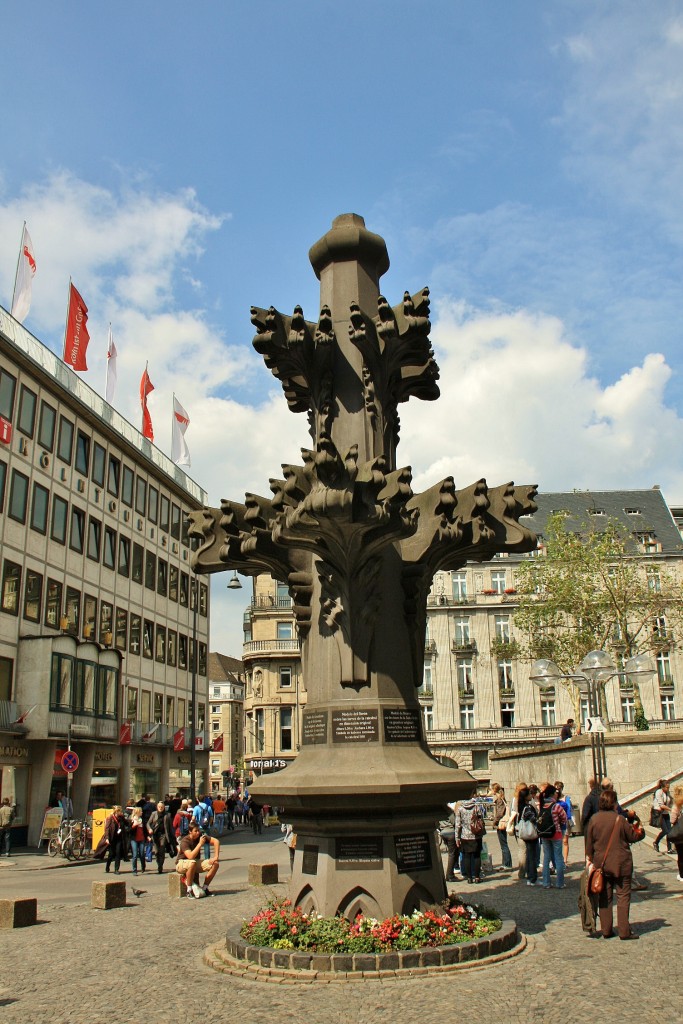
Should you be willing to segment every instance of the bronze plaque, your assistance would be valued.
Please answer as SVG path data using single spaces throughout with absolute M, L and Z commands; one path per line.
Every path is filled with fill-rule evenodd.
M 379 721 L 378 710 L 355 709 L 332 711 L 332 739 L 334 743 L 357 742 L 377 742 L 379 738 Z
M 432 865 L 430 837 L 427 833 L 395 836 L 396 865 L 399 873 L 406 873 L 430 869 Z
M 351 836 L 335 839 L 335 865 L 337 870 L 348 870 L 359 869 L 368 870 L 381 869 L 383 865 L 383 842 L 382 837 Z
M 317 845 L 310 845 L 306 844 L 303 846 L 302 867 L 302 874 L 317 875 L 319 848 Z
M 317 744 L 326 744 L 328 737 L 328 716 L 327 711 L 303 711 L 302 738 L 302 745 Z
M 418 709 L 410 708 L 391 707 L 383 709 L 384 736 L 385 742 L 416 742 L 420 740 L 420 713 Z

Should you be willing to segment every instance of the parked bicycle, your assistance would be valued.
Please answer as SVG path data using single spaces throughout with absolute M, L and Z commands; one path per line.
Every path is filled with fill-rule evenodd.
M 86 821 L 79 821 L 72 819 L 63 819 L 55 836 L 51 837 L 48 843 L 48 854 L 52 857 L 56 857 L 58 853 L 70 860 L 75 859 L 80 859 L 86 856 L 89 849 L 89 844 L 91 840 L 91 831 Z

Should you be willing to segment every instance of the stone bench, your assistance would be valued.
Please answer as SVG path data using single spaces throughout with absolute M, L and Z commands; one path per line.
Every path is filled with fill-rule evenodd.
M 99 909 L 106 910 L 120 908 L 126 906 L 126 883 L 123 881 L 92 881 L 91 905 L 93 909 Z
M 187 888 L 182 877 L 175 870 L 168 875 L 168 893 L 169 897 L 175 899 L 185 897 L 187 892 Z
M 35 925 L 37 921 L 37 898 L 16 898 L 14 899 L 0 899 L 0 928 L 11 929 Z
M 248 864 L 248 883 L 251 885 L 272 885 L 278 883 L 278 864 Z

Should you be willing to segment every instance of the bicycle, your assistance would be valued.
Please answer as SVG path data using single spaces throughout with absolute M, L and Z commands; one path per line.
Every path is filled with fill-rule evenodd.
M 58 828 L 57 834 L 51 837 L 48 843 L 48 856 L 55 857 L 59 853 L 67 859 L 80 859 L 86 855 L 86 850 L 89 830 L 86 822 L 63 819 Z

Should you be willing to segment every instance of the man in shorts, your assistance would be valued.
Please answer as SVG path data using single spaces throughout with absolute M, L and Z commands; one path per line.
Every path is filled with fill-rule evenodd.
M 219 868 L 219 862 L 220 842 L 215 838 L 201 831 L 197 821 L 191 821 L 188 834 L 180 840 L 176 866 L 176 872 L 184 877 L 187 887 L 187 893 L 188 897 L 199 899 L 207 895 L 211 895 L 209 885 Z M 206 843 L 211 845 L 211 856 L 203 859 L 203 854 Z M 203 887 L 198 884 L 199 874 L 205 871 L 205 878 Z

